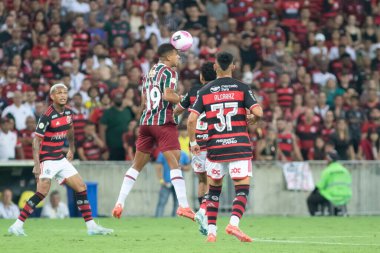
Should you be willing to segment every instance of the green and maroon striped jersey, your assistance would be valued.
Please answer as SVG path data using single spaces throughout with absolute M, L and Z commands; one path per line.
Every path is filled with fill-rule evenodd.
M 178 78 L 177 73 L 169 67 L 162 63 L 157 63 L 152 67 L 147 76 L 144 77 L 143 82 L 142 92 L 146 99 L 145 103 L 145 108 L 141 117 L 140 121 L 140 125 L 154 125 L 177 124 L 177 117 L 174 117 L 173 112 L 173 104 L 163 99 L 164 90 L 167 88 L 175 89 L 177 88 Z

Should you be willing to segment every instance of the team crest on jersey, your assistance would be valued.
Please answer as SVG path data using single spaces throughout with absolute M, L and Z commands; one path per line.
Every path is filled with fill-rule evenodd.
M 218 86 L 214 86 L 216 87 L 211 87 L 210 90 L 211 93 L 215 93 L 220 91 L 220 87 Z
M 172 83 L 176 83 L 177 81 L 177 79 L 175 78 L 171 78 L 170 82 Z
M 69 125 L 72 121 L 72 120 L 71 116 L 67 116 L 66 119 L 66 120 Z

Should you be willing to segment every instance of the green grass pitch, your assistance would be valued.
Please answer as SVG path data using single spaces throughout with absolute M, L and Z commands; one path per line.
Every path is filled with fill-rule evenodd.
M 300 253 L 314 252 L 319 253 L 371 253 L 380 252 L 380 217 L 318 218 L 264 217 L 244 217 L 240 228 L 256 240 L 252 243 L 242 243 L 225 233 L 224 229 L 228 221 L 227 217 L 221 217 L 218 221 L 218 236 L 216 244 L 207 244 L 204 237 L 198 233 L 196 224 L 186 219 L 180 218 L 164 218 L 160 219 L 127 217 L 120 220 L 108 218 L 95 219 L 97 222 L 106 227 L 113 228 L 115 233 L 109 236 L 88 236 L 82 219 L 49 220 L 45 219 L 29 219 L 25 225 L 26 237 L 12 237 L 7 234 L 7 227 L 12 224 L 13 220 L 0 220 L 0 253 L 17 253 L 21 252 L 36 253 L 96 253 L 101 252 L 108 253 L 129 252 L 133 253 L 142 252 L 154 253 L 158 252 L 171 253 L 196 253 L 201 252 L 214 253 L 229 252 L 227 253 L 254 252 L 275 253 L 279 252 Z

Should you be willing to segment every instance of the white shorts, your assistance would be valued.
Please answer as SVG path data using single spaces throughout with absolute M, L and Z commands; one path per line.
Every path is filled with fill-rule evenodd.
M 227 162 L 216 163 L 206 159 L 206 165 L 205 165 L 207 173 L 208 176 L 215 180 L 221 179 L 226 175 L 228 170 L 231 177 L 231 178 L 236 180 L 243 179 L 247 177 L 252 177 L 252 161 L 250 160 L 246 160 Z
M 207 151 L 201 151 L 199 155 L 194 155 L 192 158 L 192 160 L 191 165 L 195 173 L 205 173 L 206 171 L 205 163 L 206 161 Z
M 41 162 L 41 173 L 39 177 L 40 179 L 45 178 L 53 179 L 54 178 L 59 184 L 63 184 L 67 178 L 68 178 L 77 174 L 78 174 L 78 172 L 70 162 L 65 158 L 64 158 L 60 160 L 49 160 Z

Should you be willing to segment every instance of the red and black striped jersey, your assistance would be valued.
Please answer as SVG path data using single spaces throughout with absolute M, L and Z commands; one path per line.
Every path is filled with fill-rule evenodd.
M 277 138 L 277 140 L 278 146 L 282 153 L 288 161 L 292 161 L 293 142 L 293 137 L 291 133 L 285 133 L 281 132 L 283 133 L 278 133 Z
M 34 138 L 35 134 L 33 130 L 24 129 L 24 130 L 19 131 L 18 134 L 19 139 L 21 139 L 25 141 L 21 143 L 24 154 L 24 159 L 33 159 L 33 155 L 32 140 Z M 29 142 L 31 143 L 26 143 L 25 140 L 31 141 Z
M 293 103 L 294 94 L 295 96 L 294 89 L 291 87 L 284 88 L 282 87 L 278 87 L 276 90 L 277 95 L 278 99 L 278 104 L 282 107 L 286 109 L 291 108 L 291 107 Z
M 199 91 L 197 98 L 193 106 L 190 110 L 198 114 L 206 113 L 206 120 L 208 125 L 207 157 L 210 161 L 219 162 L 228 162 L 236 160 L 247 160 L 252 158 L 252 150 L 249 135 L 247 130 L 246 109 L 250 109 L 259 105 L 253 93 L 247 85 L 239 81 L 229 77 L 225 77 L 216 79 L 205 86 Z
M 83 141 L 85 137 L 84 130 L 86 124 L 88 120 L 88 116 L 85 110 L 77 110 L 76 108 L 72 108 L 74 114 L 72 116 L 73 125 L 75 130 L 74 132 L 76 144 Z
M 83 30 L 79 32 L 74 29 L 71 30 L 71 31 L 73 38 L 73 47 L 75 48 L 79 48 L 81 57 L 84 58 L 87 54 L 89 50 L 89 44 L 91 41 L 91 36 L 89 32 L 85 30 Z
M 73 113 L 71 109 L 65 106 L 65 110 L 61 113 L 57 112 L 53 106 L 54 105 L 50 105 L 44 114 L 40 118 L 36 128 L 35 134 L 43 139 L 41 146 L 40 153 L 40 161 L 53 160 L 59 160 L 65 157 L 64 156 L 62 149 L 64 145 L 64 141 L 66 140 L 68 130 L 72 127 L 72 117 Z
M 89 160 L 101 160 L 102 156 L 102 154 L 104 150 L 98 146 L 95 142 L 94 138 L 91 136 L 87 136 L 80 142 L 78 142 L 78 148 L 83 148 L 84 154 L 88 161 Z
M 196 140 L 202 151 L 206 150 L 207 138 L 208 140 L 207 122 L 205 118 L 206 114 L 202 113 L 198 119 L 196 129 Z M 178 106 L 182 107 L 184 109 L 189 109 L 194 103 L 196 99 L 198 92 L 202 87 L 202 85 L 198 84 L 194 86 L 193 86 L 188 93 L 184 96 L 182 100 L 179 104 Z

